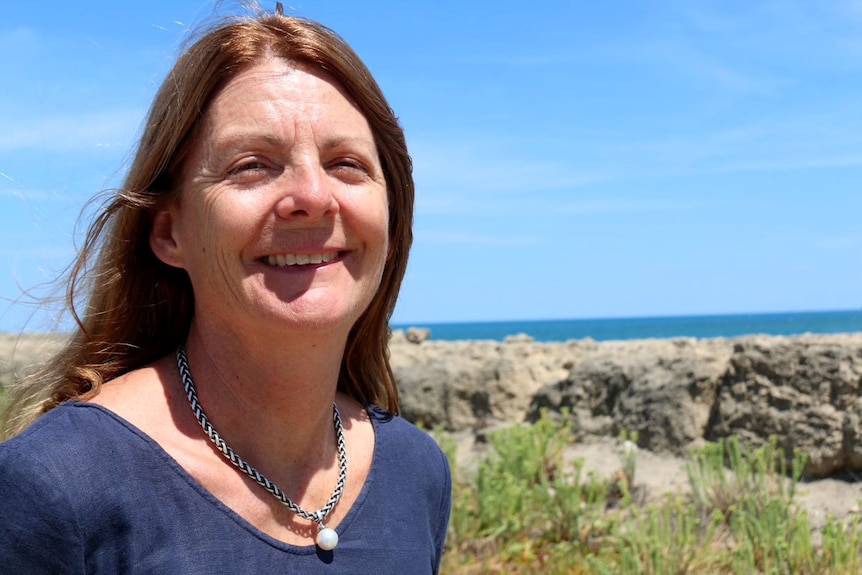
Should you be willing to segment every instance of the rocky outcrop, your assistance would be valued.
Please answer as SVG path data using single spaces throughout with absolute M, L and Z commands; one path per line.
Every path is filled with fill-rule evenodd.
M 674 340 L 642 340 L 594 344 L 567 362 L 571 365 L 564 380 L 544 385 L 531 397 L 531 409 L 525 416 L 531 420 L 537 418 L 541 409 L 560 411 L 564 408 L 570 410 L 577 430 L 585 434 L 617 435 L 621 431 L 637 431 L 641 445 L 655 451 L 677 452 L 703 440 L 706 434 L 719 383 L 725 372 L 733 347 L 726 340 L 708 340 L 678 339 Z
M 395 333 L 390 346 L 392 364 L 401 392 L 402 415 L 427 428 L 442 427 L 452 431 L 478 434 L 515 422 L 534 421 L 544 409 L 558 417 L 567 414 L 580 438 L 617 437 L 621 431 L 638 432 L 640 446 L 653 452 L 682 456 L 701 443 L 735 435 L 756 446 L 776 436 L 788 457 L 795 448 L 809 454 L 806 476 L 813 478 L 862 471 L 862 334 L 810 335 L 787 337 L 752 336 L 729 339 L 681 339 L 596 342 L 588 339 L 561 343 L 535 343 L 527 336 L 515 336 L 503 341 L 434 341 L 424 329 Z M 0 387 L 7 385 L 39 364 L 58 340 L 0 334 Z
M 393 343 L 390 347 L 392 365 L 401 393 L 402 414 L 408 419 L 428 428 L 443 427 L 450 430 L 475 429 L 497 424 L 524 420 L 533 396 L 544 383 L 565 377 L 566 371 L 561 361 L 566 345 L 558 344 L 507 343 L 501 344 L 490 341 L 466 341 L 450 342 L 426 341 L 420 344 L 400 343 Z
M 454 431 L 466 429 L 477 431 L 519 421 L 533 421 L 543 409 L 555 414 L 569 413 L 579 436 L 616 436 L 622 431 L 637 431 L 641 448 L 680 455 L 703 442 L 735 435 L 756 446 L 775 435 L 789 456 L 795 448 L 809 454 L 807 477 L 820 477 L 862 469 L 862 333 L 783 337 L 753 336 L 730 339 L 686 339 L 595 342 L 590 339 L 565 343 L 533 343 L 518 338 L 505 342 L 441 342 L 430 340 L 413 345 L 402 338 L 391 344 L 392 363 L 402 394 L 403 415 L 428 427 L 441 426 Z
M 808 453 L 810 460 L 806 473 L 815 476 L 862 469 L 862 340 L 858 335 L 796 338 L 747 338 L 736 341 L 727 370 L 718 389 L 713 415 L 705 438 L 710 439 L 731 435 L 756 443 L 771 435 L 776 436 L 787 451 L 795 447 Z

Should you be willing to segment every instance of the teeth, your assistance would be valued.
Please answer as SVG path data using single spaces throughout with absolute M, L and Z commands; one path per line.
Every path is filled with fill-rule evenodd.
M 299 265 L 313 265 L 331 262 L 338 254 L 334 252 L 329 252 L 320 254 L 282 254 L 266 256 L 265 260 L 268 265 L 281 267 Z

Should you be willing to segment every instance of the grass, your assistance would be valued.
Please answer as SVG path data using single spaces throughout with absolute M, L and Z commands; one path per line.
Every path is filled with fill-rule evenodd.
M 451 522 L 442 572 L 448 575 L 493 574 L 620 574 L 667 575 L 775 574 L 848 575 L 862 570 L 862 525 L 856 517 L 843 523 L 831 517 L 818 534 L 812 531 L 806 513 L 793 503 L 805 459 L 804 454 L 794 453 L 789 464 L 774 440 L 753 450 L 734 438 L 708 445 L 692 454 L 686 465 L 690 492 L 667 495 L 662 502 L 646 505 L 634 492 L 637 437 L 621 436 L 620 470 L 610 478 L 584 472 L 582 460 L 571 460 L 564 454 L 573 437 L 566 413 L 557 421 L 546 414 L 535 424 L 514 426 L 491 435 L 489 454 L 470 472 L 455 466 L 455 444 L 444 434 L 436 434 L 452 463 L 455 482 Z

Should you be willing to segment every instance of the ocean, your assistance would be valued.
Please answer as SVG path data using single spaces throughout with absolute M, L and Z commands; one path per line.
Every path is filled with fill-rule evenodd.
M 541 342 L 564 341 L 589 337 L 596 341 L 656 338 L 691 337 L 702 338 L 731 337 L 753 334 L 790 335 L 809 333 L 835 333 L 862 332 L 862 308 L 861 310 L 690 316 L 559 320 L 474 322 L 470 323 L 417 323 L 393 325 L 393 329 L 405 329 L 409 327 L 430 328 L 431 340 L 453 340 L 474 339 L 503 341 L 509 335 L 526 334 Z

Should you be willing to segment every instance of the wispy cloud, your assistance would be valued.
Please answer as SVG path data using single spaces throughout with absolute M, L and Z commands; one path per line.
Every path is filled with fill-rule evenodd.
M 11 58 L 13 54 L 19 54 L 23 52 L 29 53 L 40 44 L 40 39 L 33 29 L 21 26 L 19 26 L 11 29 L 0 30 L 0 51 L 8 57 Z
M 66 203 L 80 205 L 82 201 L 80 194 L 74 193 L 70 193 L 61 189 L 51 189 L 20 187 L 14 187 L 0 186 L 0 202 L 12 199 L 26 203 L 37 202 Z
M 858 247 L 862 244 L 862 238 L 857 235 L 849 235 L 845 236 L 840 236 L 817 239 L 814 243 L 815 247 L 823 250 L 832 251 L 840 251 L 854 249 Z
M 469 190 L 473 193 L 487 192 L 516 194 L 569 189 L 590 185 L 607 179 L 607 174 L 597 169 L 588 170 L 564 161 L 536 159 L 517 146 L 519 142 L 503 138 L 461 137 L 452 141 L 435 143 L 424 141 L 412 146 L 417 181 L 428 188 L 436 190 Z
M 137 109 L 119 109 L 100 112 L 75 115 L 64 115 L 41 118 L 36 117 L 16 118 L 0 118 L 0 124 L 4 128 L 0 132 L 0 152 L 27 150 L 67 151 L 89 149 L 97 147 L 128 147 L 144 116 L 144 111 Z
M 0 247 L 0 257 L 9 258 L 14 258 L 15 262 L 36 260 L 45 261 L 49 260 L 66 262 L 71 259 L 75 252 L 71 246 L 35 245 L 27 248 L 16 248 Z
M 600 167 L 586 167 L 564 158 L 537 158 L 532 155 L 531 148 L 521 141 L 492 134 L 486 137 L 460 136 L 439 144 L 426 138 L 411 147 L 414 159 L 417 190 L 417 211 L 424 214 L 506 214 L 516 213 L 547 198 L 568 194 L 607 181 L 613 177 Z
M 588 153 L 568 152 L 574 158 L 569 161 L 549 143 L 545 150 L 529 145 L 518 147 L 518 141 L 502 136 L 485 141 L 481 138 L 455 138 L 456 144 L 433 146 L 430 140 L 422 141 L 415 151 L 417 194 L 417 213 L 421 216 L 475 214 L 491 217 L 543 210 L 555 214 L 581 214 L 685 211 L 693 207 L 676 201 L 632 199 L 595 200 L 607 187 L 630 181 L 633 190 L 678 177 L 708 177 L 714 174 L 774 173 L 862 166 L 862 153 L 855 152 L 862 144 L 855 120 L 837 111 L 835 117 L 825 115 L 778 119 L 757 120 L 681 134 L 622 134 L 613 141 L 595 140 Z
M 862 147 L 858 114 L 837 104 L 833 112 L 814 112 L 788 117 L 740 120 L 734 124 L 712 129 L 691 130 L 687 133 L 654 137 L 646 136 L 626 138 L 624 143 L 616 147 L 617 168 L 607 172 L 616 176 L 612 179 L 634 179 L 646 177 L 670 177 L 680 175 L 782 171 L 823 168 L 852 167 L 862 165 L 862 153 L 855 152 Z
M 810 169 L 846 168 L 862 166 L 862 154 L 848 154 L 824 155 L 813 157 L 791 157 L 772 160 L 763 160 L 741 161 L 722 165 L 706 171 L 714 173 L 761 172 L 779 172 Z

